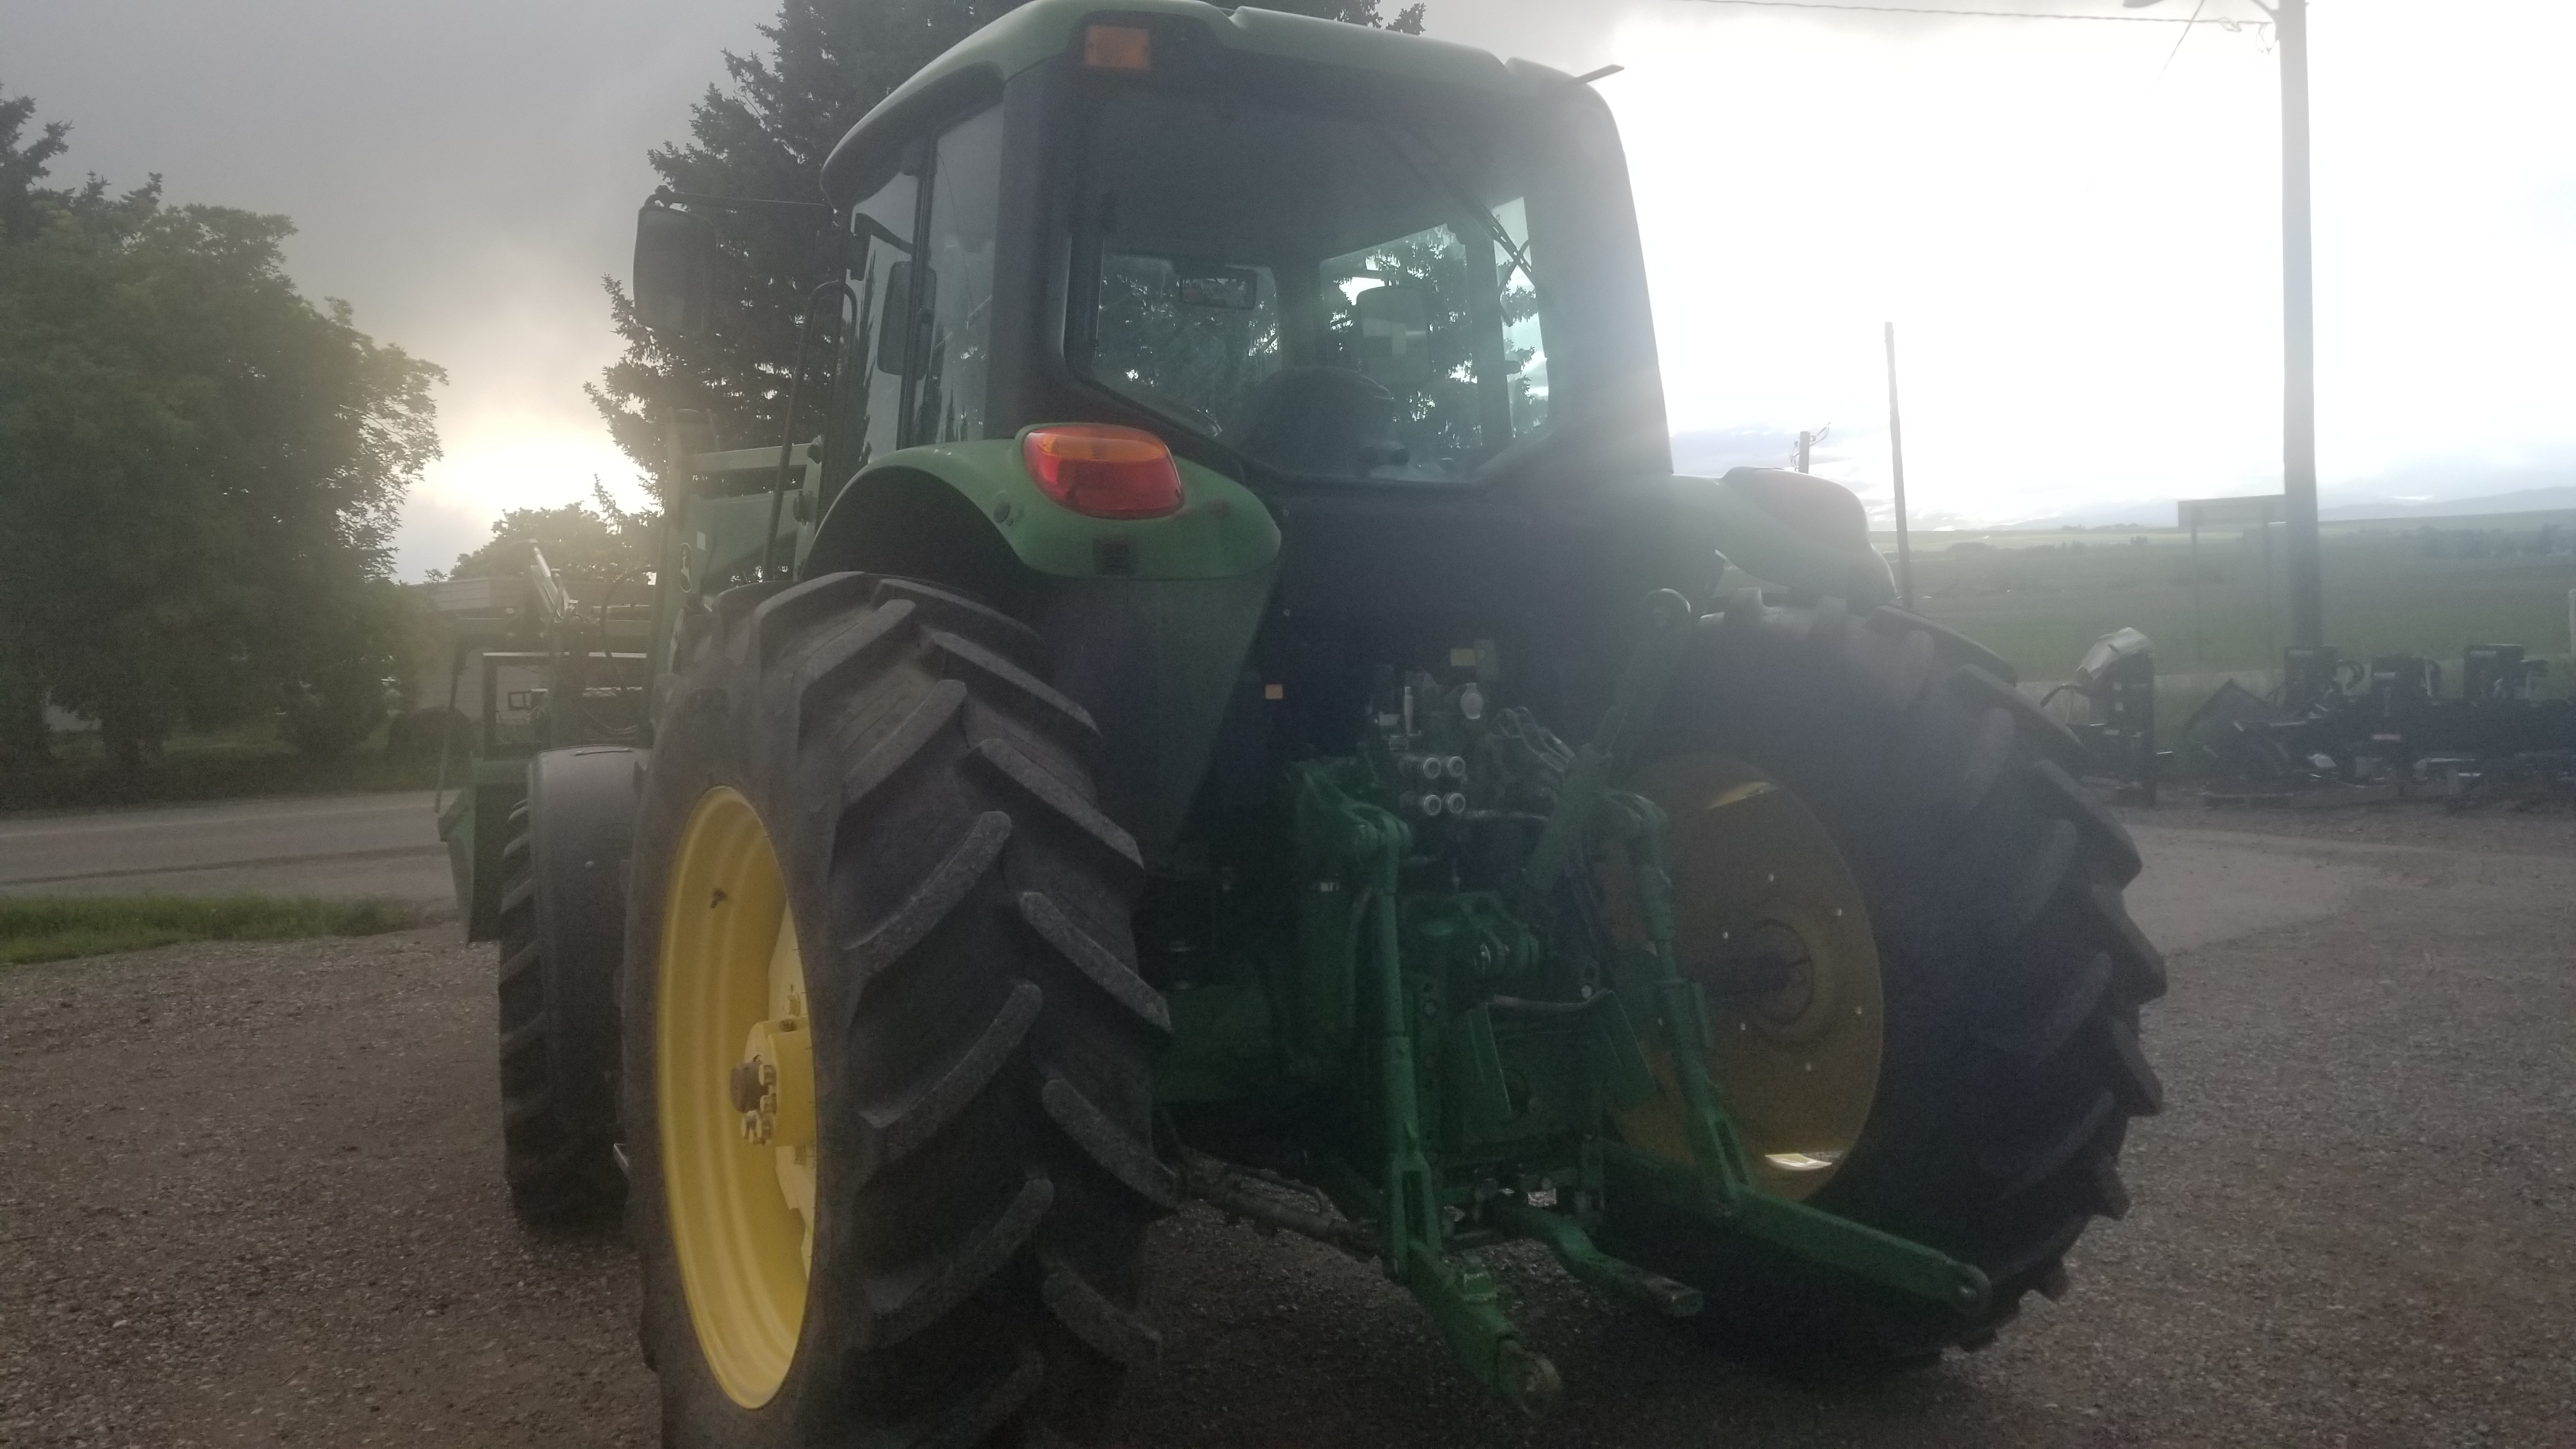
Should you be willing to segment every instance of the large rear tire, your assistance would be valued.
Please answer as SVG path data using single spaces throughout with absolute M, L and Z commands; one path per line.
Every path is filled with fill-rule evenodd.
M 643 1339 L 660 1379 L 667 1445 L 990 1445 L 1095 1435 L 1125 1367 L 1153 1355 L 1158 1340 L 1138 1314 L 1140 1248 L 1148 1222 L 1175 1205 L 1173 1179 L 1152 1151 L 1149 1054 L 1169 1025 L 1163 1000 L 1136 975 L 1128 919 L 1142 874 L 1133 842 L 1092 803 L 1089 716 L 1042 682 L 1043 650 L 1033 632 L 971 602 L 908 582 L 842 573 L 795 585 L 736 588 L 696 621 L 660 727 L 639 823 L 624 994 L 625 1113 L 634 1168 L 630 1223 L 643 1262 Z M 755 1047 L 801 1035 L 810 1043 L 810 1092 L 800 1108 L 789 1069 L 765 1072 Z M 734 1113 L 757 1099 L 757 1142 L 728 1137 Z M 728 960 L 790 992 L 728 985 Z
M 1847 1017 L 1884 998 L 1874 1093 L 1864 1126 L 1807 1202 L 1941 1249 L 1984 1270 L 1994 1288 L 1988 1308 L 1972 1318 L 1874 1291 L 1641 1201 L 1640 1186 L 1611 1179 L 1605 1240 L 1615 1251 L 1705 1290 L 1708 1308 L 1695 1323 L 1737 1348 L 1805 1360 L 1907 1362 L 1988 1340 L 2029 1291 L 2062 1292 L 2064 1255 L 2096 1215 L 2120 1216 L 2128 1201 L 2115 1168 L 2129 1118 L 2159 1110 L 2162 1090 L 2139 1048 L 2138 1008 L 2164 991 L 2163 961 L 2126 915 L 2120 891 L 2140 865 L 2126 830 L 2070 778 L 2081 746 L 2014 691 L 1992 655 L 1898 609 L 1853 617 L 1839 604 L 1768 608 L 1749 592 L 1700 625 L 1645 774 L 1688 779 L 1674 764 L 1696 756 L 1747 762 L 1794 797 L 1834 843 L 1868 918 L 1875 959 Z M 1687 898 L 1695 884 L 1677 861 L 1675 887 Z

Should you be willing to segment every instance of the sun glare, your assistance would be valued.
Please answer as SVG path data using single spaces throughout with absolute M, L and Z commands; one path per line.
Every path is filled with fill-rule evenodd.
M 1912 21 L 1673 4 L 1631 12 L 1616 41 L 1629 73 L 1602 83 L 1626 137 L 1655 296 L 1674 431 L 1834 429 L 1817 466 L 1888 506 L 1882 322 L 1898 327 L 1911 507 L 1927 520 L 2003 522 L 2279 484 L 2279 120 L 2274 55 L 2258 30 L 2199 26 L 2168 68 L 2169 28 L 1976 20 Z M 2576 93 L 2533 70 L 2563 43 L 2495 47 L 2467 28 L 2428 25 L 2423 10 L 2355 0 L 2314 19 L 2320 449 L 2328 490 L 2459 450 L 2464 412 L 2509 430 L 2494 446 L 2571 450 L 2576 430 L 2538 394 L 2563 396 L 2572 378 L 2549 334 L 2576 320 L 2565 256 L 2576 178 L 2563 138 L 2576 132 Z M 2525 3 L 2513 24 L 2576 40 L 2570 17 Z

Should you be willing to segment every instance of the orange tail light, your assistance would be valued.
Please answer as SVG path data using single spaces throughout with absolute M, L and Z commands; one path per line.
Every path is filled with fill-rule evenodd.
M 1184 497 L 1176 466 L 1168 446 L 1152 433 L 1139 429 L 1099 424 L 1063 424 L 1034 428 L 1024 436 L 1024 464 L 1042 491 L 1074 512 L 1105 519 L 1142 519 L 1166 516 L 1182 509 Z

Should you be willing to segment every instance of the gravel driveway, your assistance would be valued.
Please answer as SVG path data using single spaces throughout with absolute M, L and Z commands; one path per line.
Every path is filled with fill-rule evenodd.
M 2263 820 L 2167 810 L 2148 831 L 2140 913 L 2174 942 L 2173 991 L 2148 1028 L 2172 1106 L 2134 1132 L 2125 1168 L 2137 1206 L 2085 1239 L 2066 1300 L 2035 1303 L 1994 1348 L 1890 1381 L 1799 1385 L 1730 1366 L 1565 1282 L 1542 1258 L 1506 1255 L 1497 1272 L 1524 1326 L 1565 1372 L 1566 1404 L 1540 1426 L 1499 1414 L 1465 1387 L 1404 1298 L 1369 1269 L 1298 1241 L 1261 1239 L 1194 1212 L 1161 1230 L 1154 1255 L 1166 1362 L 1130 1391 L 1121 1437 L 1134 1445 L 2573 1445 L 2576 1432 L 2576 827 L 2559 818 L 2263 836 Z M 617 1243 L 531 1240 L 512 1226 L 498 1179 L 487 949 L 457 946 L 448 928 L 370 940 L 197 946 L 0 972 L 0 1446 L 652 1444 L 652 1384 L 634 1356 L 632 1267 Z

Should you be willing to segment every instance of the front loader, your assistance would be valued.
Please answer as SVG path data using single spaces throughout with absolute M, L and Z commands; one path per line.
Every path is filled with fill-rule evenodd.
M 1479 1251 L 1531 1239 L 1606 1298 L 1742 1352 L 1898 1364 L 1989 1339 L 2097 1216 L 2125 1208 L 2116 1162 L 2127 1122 L 2160 1102 L 2136 1029 L 2163 966 L 2121 905 L 2135 847 L 2074 779 L 2082 747 L 2023 698 L 1997 656 L 1899 608 L 1851 494 L 1795 472 L 1674 476 L 1639 242 L 1614 124 L 1578 77 L 1436 41 L 1190 0 L 1033 0 L 915 74 L 847 134 L 822 171 L 837 273 L 816 295 L 785 447 L 708 456 L 676 404 L 649 719 L 620 789 L 565 792 L 566 828 L 617 834 L 586 859 L 629 858 L 621 949 L 561 949 L 562 1000 L 616 1002 L 565 1024 L 617 1104 L 572 1126 L 594 1207 L 622 1195 L 644 1275 L 643 1334 L 673 1444 L 993 1444 L 1096 1437 L 1123 1372 L 1157 1353 L 1138 1275 L 1148 1227 L 1190 1199 L 1375 1260 L 1417 1299 L 1467 1375 L 1533 1413 L 1558 1392 L 1557 1371 L 1504 1313 Z M 635 305 L 657 329 L 712 329 L 723 204 L 661 195 L 639 217 Z

